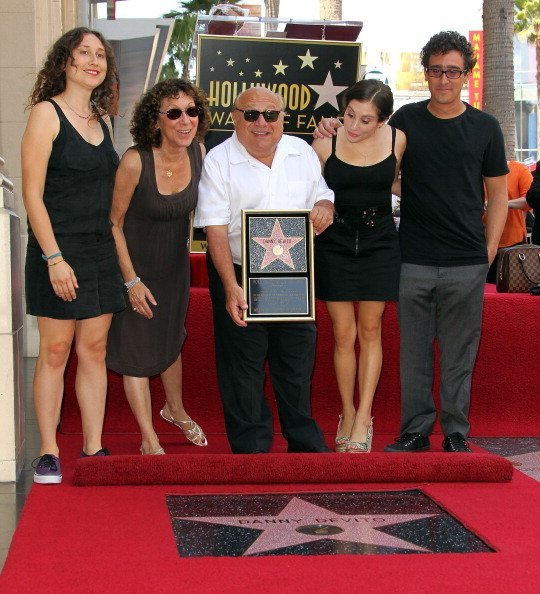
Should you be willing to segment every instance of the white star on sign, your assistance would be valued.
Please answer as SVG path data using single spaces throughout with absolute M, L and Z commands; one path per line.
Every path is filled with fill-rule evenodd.
M 388 526 L 433 517 L 437 514 L 372 514 L 350 515 L 338 514 L 325 508 L 312 504 L 294 496 L 278 515 L 239 517 L 241 516 L 209 517 L 176 517 L 175 519 L 200 522 L 255 529 L 262 533 L 244 552 L 244 556 L 270 551 L 325 539 L 336 541 L 336 549 L 340 547 L 339 542 L 352 543 L 395 548 L 427 553 L 432 551 L 379 530 Z M 303 526 L 320 526 L 321 534 L 303 533 L 296 529 Z M 323 529 L 328 526 L 341 528 L 342 532 L 336 534 L 328 533 Z
M 285 68 L 289 67 L 288 66 L 283 64 L 281 58 L 279 62 L 280 63 L 272 65 L 274 66 L 276 70 L 275 74 L 281 74 L 285 75 Z
M 262 73 L 262 71 L 258 70 L 254 72 L 256 78 L 257 77 L 261 77 Z
M 228 60 L 227 61 L 227 65 L 229 66 L 233 66 L 235 61 L 231 59 L 230 59 Z
M 337 69 L 341 69 L 342 64 L 338 59 L 338 61 L 334 63 L 335 68 Z
M 307 49 L 306 54 L 303 56 L 298 56 L 302 62 L 302 64 L 301 69 L 302 69 L 307 66 L 313 69 L 314 69 L 314 65 L 313 64 L 314 60 L 318 59 L 319 58 L 315 56 L 311 56 L 309 49 Z
M 314 109 L 316 109 L 326 103 L 328 103 L 333 106 L 337 110 L 339 110 L 337 99 L 338 94 L 347 89 L 347 86 L 334 86 L 330 72 L 329 70 L 323 85 L 309 85 L 310 88 L 319 95 L 317 102 Z

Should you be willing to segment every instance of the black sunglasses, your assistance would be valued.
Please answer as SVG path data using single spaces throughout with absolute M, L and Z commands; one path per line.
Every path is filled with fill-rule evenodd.
M 253 122 L 257 121 L 261 114 L 265 120 L 267 122 L 276 122 L 282 110 L 271 110 L 261 111 L 250 109 L 245 110 L 235 107 L 235 110 L 242 112 L 245 120 L 249 122 Z
M 184 111 L 189 117 L 193 117 L 192 118 L 201 116 L 203 113 L 203 109 L 197 106 L 193 106 L 183 110 L 179 108 L 172 108 L 164 112 L 159 111 L 160 114 L 166 115 L 169 120 L 175 120 L 179 119 Z

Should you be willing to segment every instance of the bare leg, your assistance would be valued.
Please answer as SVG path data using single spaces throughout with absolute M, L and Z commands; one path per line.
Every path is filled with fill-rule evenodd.
M 58 320 L 39 316 L 37 320 L 40 337 L 39 352 L 33 382 L 34 405 L 41 438 L 40 455 L 49 454 L 58 456 L 59 451 L 56 438 L 56 433 L 59 419 L 64 386 L 64 373 L 70 350 L 75 330 L 75 320 Z
M 327 309 L 333 324 L 334 342 L 334 364 L 337 381 L 342 403 L 342 419 L 337 437 L 349 437 L 355 420 L 356 412 L 354 405 L 354 397 L 357 373 L 357 365 L 355 347 L 357 332 L 354 304 L 350 302 L 326 302 Z
M 358 308 L 358 334 L 360 346 L 360 352 L 358 364 L 358 379 L 360 399 L 355 421 L 351 433 L 351 441 L 366 442 L 368 428 L 371 424 L 371 412 L 373 400 L 380 376 L 382 364 L 382 340 L 381 336 L 382 324 L 382 317 L 385 307 L 385 302 L 361 301 Z
M 189 420 L 189 416 L 185 411 L 182 398 L 182 365 L 181 354 L 175 362 L 160 375 L 163 383 L 166 397 L 166 403 L 164 408 L 166 416 L 181 421 Z
M 152 415 L 151 396 L 149 384 L 149 378 L 144 378 L 128 376 L 123 376 L 124 389 L 132 411 L 140 428 L 142 441 L 142 453 L 147 454 L 151 454 L 159 450 L 161 446 L 157 435 L 154 429 L 152 421 Z
M 105 359 L 107 335 L 112 318 L 112 314 L 105 314 L 95 317 L 77 321 L 75 333 L 76 349 L 78 360 L 75 388 L 81 413 L 83 436 L 83 452 L 92 455 L 103 447 L 101 442 L 105 409 L 107 382 Z
M 166 395 L 166 402 L 161 413 L 161 415 L 164 419 L 178 427 L 189 441 L 199 446 L 207 446 L 207 441 L 205 435 L 200 426 L 189 417 L 184 408 L 182 397 L 182 365 L 181 354 L 176 361 L 166 370 L 161 375 Z

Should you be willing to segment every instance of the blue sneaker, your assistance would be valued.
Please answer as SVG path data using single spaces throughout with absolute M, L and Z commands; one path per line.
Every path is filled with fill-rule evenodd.
M 33 461 L 32 465 L 35 470 L 33 480 L 35 483 L 44 484 L 57 484 L 62 482 L 62 476 L 61 467 L 59 458 L 53 455 L 47 454 L 37 458 Z
M 83 451 L 85 450 L 82 450 L 80 454 L 80 458 L 89 457 L 110 456 L 110 451 L 106 448 L 102 448 L 95 453 L 93 454 L 88 454 Z

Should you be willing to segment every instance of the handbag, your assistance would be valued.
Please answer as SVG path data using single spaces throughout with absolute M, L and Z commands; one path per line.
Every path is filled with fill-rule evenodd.
M 496 288 L 497 292 L 520 293 L 529 293 L 533 287 L 540 285 L 540 245 L 524 244 L 501 249 L 499 255 L 497 269 Z

